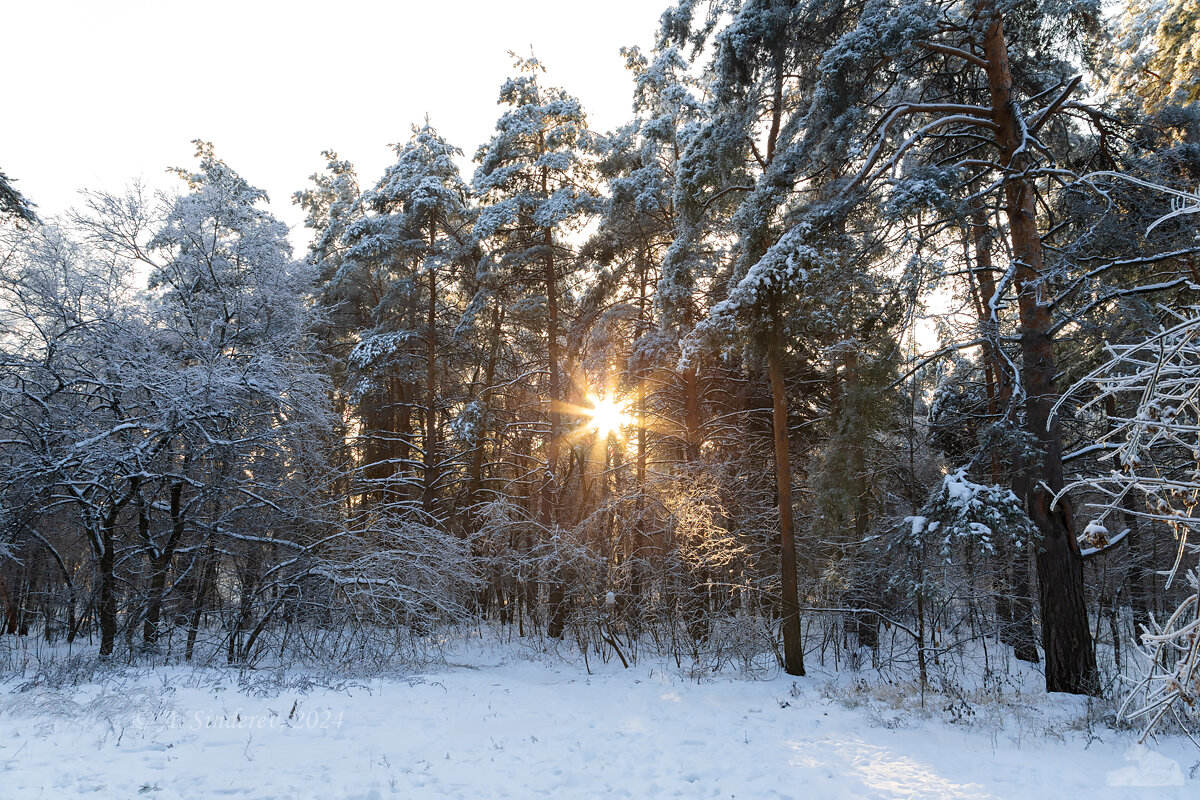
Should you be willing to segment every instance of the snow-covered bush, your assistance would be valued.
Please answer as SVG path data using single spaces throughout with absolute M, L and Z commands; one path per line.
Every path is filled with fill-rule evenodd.
M 1037 533 L 1019 498 L 1007 487 L 977 483 L 969 479 L 965 467 L 944 476 L 941 485 L 934 490 L 918 515 L 906 517 L 889 544 L 889 550 L 901 560 L 889 583 L 892 590 L 914 601 L 917 620 L 918 665 L 924 681 L 927 667 L 925 650 L 937 641 L 937 619 L 962 618 L 962 598 L 989 595 L 995 600 L 1001 641 L 1012 646 L 1018 658 L 1034 663 L 1039 657 L 1031 623 L 1031 609 L 1027 600 L 1020 557 Z M 933 621 L 932 630 L 926 631 L 926 621 Z
M 998 485 L 984 485 L 969 481 L 965 467 L 945 476 L 942 485 L 931 497 L 919 516 L 905 518 L 905 522 L 911 524 L 913 537 L 924 537 L 927 544 L 937 542 L 944 557 L 949 558 L 956 543 L 965 543 L 980 552 L 990 555 L 995 553 L 1001 538 L 1019 548 L 1036 532 L 1019 499 L 1011 490 Z
M 1185 717 L 1200 718 L 1200 597 L 1195 566 L 1188 563 L 1200 550 L 1196 535 L 1200 527 L 1200 306 L 1175 315 L 1175 323 L 1136 345 L 1109 346 L 1110 360 L 1080 382 L 1097 390 L 1093 405 L 1109 397 L 1132 399 L 1135 409 L 1132 416 L 1112 418 L 1113 428 L 1102 440 L 1114 447 L 1105 457 L 1114 463 L 1110 473 L 1080 481 L 1103 494 L 1099 514 L 1084 533 L 1094 536 L 1106 534 L 1105 520 L 1114 513 L 1124 513 L 1169 525 L 1178 542 L 1174 564 L 1164 574 L 1167 588 L 1182 578 L 1192 589 L 1166 620 L 1152 620 L 1141 636 L 1147 671 L 1120 711 L 1129 718 L 1145 720 L 1144 737 L 1168 714 L 1183 722 Z M 1136 505 L 1128 502 L 1133 496 L 1140 500 Z

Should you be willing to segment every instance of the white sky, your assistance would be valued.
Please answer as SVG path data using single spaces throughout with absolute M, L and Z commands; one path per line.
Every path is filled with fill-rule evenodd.
M 393 157 L 388 145 L 409 138 L 410 124 L 430 115 L 432 123 L 470 158 L 495 127 L 498 87 L 513 69 L 508 50 L 528 56 L 530 45 L 547 68 L 546 80 L 580 97 L 596 130 L 609 130 L 630 117 L 632 83 L 617 50 L 624 45 L 650 46 L 666 0 L 612 0 L 589 4 L 574 0 L 430 0 L 283 2 L 272 0 L 93 0 L 86 2 L 0 0 L 6 75 L 0 86 L 0 166 L 47 217 L 76 204 L 78 188 L 119 190 L 137 176 L 154 188 L 179 185 L 166 168 L 193 165 L 191 139 L 213 140 L 219 156 L 271 196 L 273 213 L 299 229 L 303 216 L 289 199 L 323 163 L 319 151 L 330 147 L 355 164 L 363 187 L 373 184 Z M 292 240 L 306 242 L 307 234 L 297 228 Z

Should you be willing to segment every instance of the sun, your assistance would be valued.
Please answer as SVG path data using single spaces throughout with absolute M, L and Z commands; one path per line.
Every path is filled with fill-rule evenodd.
M 619 433 L 622 428 L 632 424 L 632 420 L 626 410 L 626 403 L 611 397 L 605 397 L 588 395 L 591 407 L 584 410 L 589 419 L 588 427 L 595 431 L 600 437 L 605 438 L 615 433 Z

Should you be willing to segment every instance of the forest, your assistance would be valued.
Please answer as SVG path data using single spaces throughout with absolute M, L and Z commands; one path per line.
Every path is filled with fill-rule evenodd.
M 333 150 L 314 155 L 311 180 L 294 193 L 311 245 L 294 252 L 288 227 L 264 208 L 265 195 L 201 139 L 174 192 L 82 190 L 74 211 L 44 216 L 18 174 L 0 173 L 0 640 L 40 640 L 54 652 L 124 664 L 393 666 L 435 657 L 443 642 L 485 635 L 631 668 L 652 657 L 687 669 L 767 674 L 870 669 L 926 687 L 948 666 L 983 676 L 1017 661 L 1043 675 L 1046 692 L 1112 698 L 1137 731 L 1196 729 L 1200 695 L 1200 541 L 1200 12 L 1192 0 L 1133 0 L 1111 9 L 1093 0 L 681 0 L 664 10 L 653 48 L 620 51 L 636 87 L 627 124 L 595 131 L 579 98 L 549 83 L 534 53 L 516 55 L 499 85 L 494 134 L 472 152 L 444 139 L 428 118 L 404 132 L 383 175 L 361 175 Z

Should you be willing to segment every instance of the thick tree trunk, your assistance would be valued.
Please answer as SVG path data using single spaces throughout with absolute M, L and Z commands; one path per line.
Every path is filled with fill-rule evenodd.
M 116 621 L 117 607 L 115 572 L 115 530 L 122 509 L 138 495 L 141 481 L 141 476 L 133 476 L 130 480 L 128 493 L 114 501 L 101 522 L 92 543 L 97 555 L 100 584 L 98 603 L 98 613 L 101 633 L 100 656 L 107 657 L 113 653 L 117 625 Z
M 779 320 L 773 315 L 767 343 L 768 369 L 772 393 L 775 464 L 780 522 L 781 572 L 782 597 L 781 602 L 781 622 L 784 644 L 784 669 L 788 674 L 801 676 L 805 674 L 798 599 L 797 572 L 792 511 L 790 456 L 787 404 L 783 372 Z
M 1070 505 L 1066 497 L 1052 505 L 1053 495 L 1063 488 L 1062 450 L 1059 423 L 1053 412 L 1056 371 L 1051 333 L 1053 321 L 1045 294 L 1042 246 L 1036 222 L 1035 189 L 1031 180 L 1019 175 L 1028 166 L 1023 120 L 1012 96 L 1012 84 L 1002 20 L 998 11 L 991 10 L 984 46 L 997 146 L 1010 175 L 1005 185 L 1006 212 L 1009 223 L 1021 328 L 1022 374 L 1028 430 L 1036 437 L 1041 453 L 1027 499 L 1028 510 L 1041 535 L 1037 558 L 1047 690 L 1089 694 L 1098 692 L 1098 676 L 1084 595 L 1082 558 L 1073 528 Z
M 4 617 L 3 632 L 12 635 L 16 635 L 18 628 L 18 607 L 6 589 L 4 580 L 0 577 L 0 604 L 3 608 Z
M 155 552 L 153 546 L 149 547 L 152 571 L 147 613 L 143 631 L 143 644 L 148 649 L 154 649 L 157 644 L 162 605 L 164 601 L 167 577 L 175 551 L 181 541 L 186 527 L 182 504 L 183 483 L 176 483 L 171 487 L 169 512 L 171 523 L 171 531 L 161 551 Z M 148 520 L 143 511 L 139 509 L 140 523 L 148 526 Z M 149 544 L 148 530 L 142 534 Z
M 157 637 L 157 628 L 161 604 L 161 596 L 165 581 L 165 572 L 160 579 L 159 562 L 159 553 L 155 550 L 150 533 L 150 516 L 144 503 L 139 501 L 137 507 L 139 536 L 144 543 L 151 571 L 151 579 L 146 598 L 146 611 L 143 626 L 143 650 L 151 649 Z
M 115 519 L 105 522 L 101 531 L 101 548 L 98 560 L 100 587 L 98 602 L 98 611 L 101 639 L 99 654 L 103 657 L 110 656 L 113 652 L 117 626 L 116 621 L 116 592 L 114 568 L 115 564 L 115 551 L 113 527 L 116 523 Z

